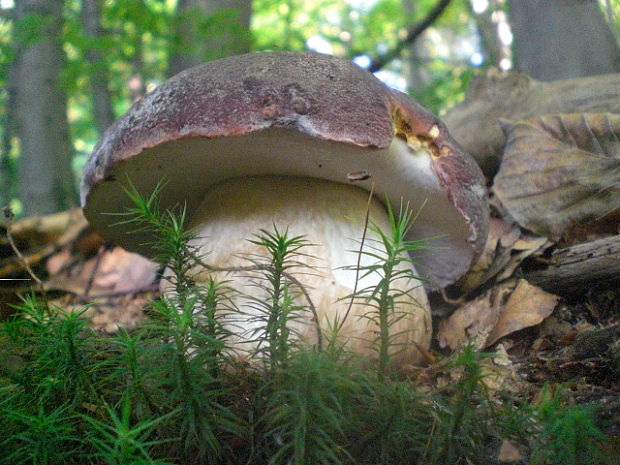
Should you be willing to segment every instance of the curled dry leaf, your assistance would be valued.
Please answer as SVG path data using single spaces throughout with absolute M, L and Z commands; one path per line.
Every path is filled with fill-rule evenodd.
M 515 285 L 514 281 L 501 284 L 493 288 L 478 298 L 461 306 L 448 318 L 441 321 L 439 326 L 438 339 L 441 347 L 449 346 L 453 351 L 471 340 L 478 349 L 488 347 L 503 337 L 514 332 L 540 323 L 551 314 L 559 298 L 521 279 Z
M 556 295 L 547 292 L 536 286 L 529 284 L 526 280 L 522 279 L 518 281 L 517 286 L 502 309 L 498 322 L 490 333 L 486 341 L 485 347 L 493 344 L 501 338 L 521 329 L 539 324 L 547 317 L 551 314 L 559 299 Z
M 508 211 L 519 224 L 537 233 L 557 240 L 572 227 L 620 217 L 620 115 L 607 113 L 603 114 L 556 114 L 529 119 L 514 123 L 502 122 L 507 139 L 501 167 L 495 179 L 494 191 Z
M 49 260 L 48 268 L 52 277 L 45 283 L 46 289 L 62 290 L 81 295 L 87 293 L 92 296 L 109 294 L 138 292 L 146 288 L 156 281 L 157 265 L 142 256 L 126 251 L 119 247 L 108 250 L 101 251 L 99 255 L 88 260 L 81 266 L 68 266 L 73 259 L 69 252 L 60 253 Z
M 479 287 L 493 276 L 489 270 L 497 267 L 496 263 L 509 260 L 510 253 L 510 246 L 520 238 L 520 230 L 517 226 L 497 218 L 490 218 L 489 231 L 484 249 L 480 257 L 471 269 L 461 280 L 460 284 L 463 291 L 467 293 Z

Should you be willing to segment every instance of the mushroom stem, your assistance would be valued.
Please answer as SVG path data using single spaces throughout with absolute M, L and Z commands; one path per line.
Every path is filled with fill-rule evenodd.
M 193 219 L 193 227 L 197 237 L 193 243 L 206 262 L 215 268 L 242 268 L 257 262 L 268 263 L 270 259 L 263 247 L 251 242 L 261 230 L 287 232 L 288 237 L 303 236 L 308 243 L 293 259 L 297 265 L 288 270 L 306 290 L 316 308 L 320 325 L 323 330 L 347 313 L 354 290 L 373 289 L 381 279 L 380 273 L 355 273 L 358 260 L 362 268 L 377 263 L 377 259 L 364 254 L 359 256 L 360 244 L 366 225 L 366 212 L 369 207 L 369 222 L 388 234 L 391 229 L 385 207 L 376 199 L 368 203 L 368 192 L 355 186 L 308 178 L 270 176 L 235 178 L 209 188 Z M 396 306 L 396 314 L 405 314 L 391 328 L 393 334 L 399 334 L 394 340 L 393 354 L 398 353 L 398 362 L 416 361 L 420 355 L 416 346 L 429 347 L 431 320 L 426 294 L 420 282 L 414 278 L 395 282 L 400 290 L 412 290 L 408 296 L 402 296 Z M 231 280 L 230 286 L 240 293 L 235 302 L 244 318 L 229 327 L 235 332 L 240 350 L 251 351 L 253 334 L 262 324 L 252 317 L 258 315 L 254 299 L 268 299 L 266 292 L 255 284 L 262 271 L 233 273 L 215 272 L 202 269 L 195 275 L 198 282 L 212 276 L 219 280 Z M 371 344 L 376 338 L 377 328 L 364 316 L 375 310 L 356 299 L 339 333 L 340 339 L 357 352 L 371 354 Z M 310 343 L 317 343 L 311 312 L 302 318 L 291 320 L 290 325 L 299 336 Z M 371 227 L 367 232 L 363 250 L 381 255 L 382 247 L 378 234 Z M 297 305 L 307 305 L 303 292 L 295 291 Z M 407 259 L 397 267 L 401 270 L 406 267 L 416 271 Z

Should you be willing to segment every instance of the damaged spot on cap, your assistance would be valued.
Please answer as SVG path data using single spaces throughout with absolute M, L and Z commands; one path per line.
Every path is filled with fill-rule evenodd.
M 310 109 L 310 105 L 309 104 L 305 99 L 298 97 L 292 100 L 291 104 L 294 111 L 299 114 L 304 115 L 308 113 Z
M 274 97 L 270 96 L 266 96 L 263 100 L 262 104 L 263 106 L 262 110 L 262 114 L 265 119 L 272 119 L 276 117 L 279 113 L 279 109 L 276 101 Z
M 407 144 L 412 150 L 416 152 L 420 150 L 423 146 L 423 142 L 421 140 L 414 136 L 409 136 L 405 139 L 407 140 Z
M 433 141 L 437 139 L 440 133 L 439 127 L 436 125 L 434 125 L 430 130 L 428 133 L 428 137 Z
M 365 170 L 360 170 L 356 171 L 350 172 L 347 175 L 347 180 L 350 182 L 354 182 L 366 180 L 371 178 L 373 176 L 372 175 L 369 171 Z

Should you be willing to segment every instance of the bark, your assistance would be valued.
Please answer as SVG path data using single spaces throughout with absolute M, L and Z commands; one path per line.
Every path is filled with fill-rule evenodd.
M 514 36 L 515 68 L 537 79 L 546 81 L 620 72 L 620 50 L 613 34 L 605 20 L 596 0 L 510 0 L 510 22 Z
M 589 289 L 598 286 L 610 288 L 620 284 L 620 235 L 613 236 L 557 250 L 552 255 L 551 262 L 547 268 L 526 273 L 525 278 L 531 283 L 537 285 L 550 292 L 562 295 L 569 295 L 582 294 Z
M 468 3 L 470 7 L 471 13 L 475 20 L 479 38 L 480 38 L 481 46 L 485 59 L 485 64 L 499 67 L 500 61 L 505 55 L 502 42 L 499 37 L 497 23 L 493 19 L 494 14 L 498 11 L 499 6 L 497 0 L 493 0 L 485 11 L 480 14 L 475 14 L 471 6 L 471 2 Z
M 582 112 L 599 113 L 620 113 L 620 74 L 616 74 L 557 81 L 547 83 L 534 80 L 521 73 L 501 73 L 495 69 L 491 69 L 486 74 L 479 76 L 472 81 L 464 102 L 449 110 L 443 119 L 453 137 L 476 159 L 486 175 L 492 177 L 497 171 L 503 150 L 505 138 L 498 121 L 504 119 L 515 121 L 531 117 L 555 113 L 578 113 Z
M 9 158 L 13 148 L 12 139 L 15 132 L 15 120 L 14 116 L 15 98 L 15 81 L 13 69 L 9 69 L 5 87 L 6 95 L 5 99 L 3 103 L 4 108 L 4 112 L 2 124 L 2 136 L 0 150 L 0 206 L 5 206 L 10 204 L 14 188 L 13 183 L 14 176 L 13 171 L 13 167 L 10 158 Z
M 23 212 L 27 215 L 50 213 L 69 208 L 77 203 L 77 193 L 74 176 L 71 165 L 72 151 L 67 117 L 66 94 L 62 86 L 60 75 L 64 67 L 65 57 L 59 37 L 62 25 L 63 0 L 20 0 L 15 6 L 18 53 L 11 70 L 15 77 L 15 107 L 16 133 L 20 142 L 19 175 L 19 196 L 23 206 Z
M 424 70 L 422 64 L 424 57 L 424 49 L 420 40 L 416 40 L 409 46 L 405 55 L 404 65 L 405 69 L 407 83 L 407 87 L 415 92 L 421 92 L 428 80 L 427 76 L 425 76 Z M 414 24 L 413 20 L 416 16 L 418 4 L 417 0 L 402 0 L 403 11 L 408 19 L 406 26 L 410 29 Z
M 90 43 L 86 53 L 86 58 L 91 72 L 89 74 L 90 84 L 93 100 L 93 111 L 100 134 L 111 125 L 114 120 L 114 115 L 112 105 L 112 97 L 109 88 L 109 73 L 101 52 L 97 49 L 97 42 L 103 34 L 101 23 L 101 9 L 100 0 L 82 0 L 81 13 L 81 18 L 84 35 L 89 39 Z
M 169 75 L 173 75 L 185 69 L 199 64 L 203 62 L 227 56 L 249 52 L 249 32 L 251 12 L 251 0 L 178 0 L 176 27 L 169 67 Z

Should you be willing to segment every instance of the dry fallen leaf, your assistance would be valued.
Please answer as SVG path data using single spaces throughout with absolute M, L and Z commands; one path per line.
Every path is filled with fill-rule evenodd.
M 530 284 L 522 278 L 518 283 L 516 288 L 510 296 L 503 308 L 500 315 L 499 320 L 489 335 L 486 342 L 485 347 L 493 344 L 502 337 L 524 328 L 536 325 L 540 323 L 551 314 L 557 303 L 559 297 L 553 294 L 547 292 L 536 286 Z
M 519 239 L 520 235 L 520 230 L 518 226 L 497 218 L 492 217 L 489 226 L 489 231 L 486 244 L 480 257 L 469 272 L 462 278 L 460 285 L 463 292 L 467 293 L 481 286 L 496 273 L 489 273 L 489 269 L 500 269 L 503 267 L 497 264 L 508 261 L 510 256 L 509 250 L 513 243 Z
M 87 289 L 89 295 L 119 294 L 135 292 L 148 287 L 156 280 L 158 265 L 139 255 L 128 252 L 119 247 L 103 251 L 99 255 L 88 260 L 81 266 L 73 267 L 65 273 L 53 276 L 45 283 L 46 289 L 62 290 L 81 295 L 85 294 Z M 71 259 L 70 255 L 59 253 L 57 257 L 52 257 L 48 266 L 49 270 L 59 271 L 63 268 L 60 264 L 67 264 Z
M 487 339 L 489 333 L 495 326 L 499 318 L 501 310 L 501 303 L 506 295 L 512 291 L 512 285 L 503 284 L 494 287 L 478 298 L 459 307 L 450 317 L 442 319 L 439 324 L 438 337 L 440 348 L 449 347 L 454 351 L 472 340 L 476 348 L 482 348 Z
M 620 215 L 620 114 L 560 114 L 538 117 L 514 123 L 502 122 L 507 139 L 501 167 L 495 179 L 494 191 L 510 214 L 521 225 L 539 234 L 557 240 L 573 226 L 594 223 Z
M 499 450 L 497 460 L 501 463 L 514 463 L 522 461 L 522 456 L 519 450 L 512 442 L 507 440 L 503 440 Z
M 545 318 L 551 314 L 559 298 L 521 279 L 515 285 L 514 281 L 501 284 L 491 289 L 478 298 L 461 306 L 448 318 L 440 321 L 438 335 L 439 344 L 442 348 L 448 346 L 453 350 L 473 341 L 475 347 L 482 349 L 491 345 L 501 338 L 516 331 L 541 323 Z
M 501 270 L 497 275 L 496 280 L 501 281 L 510 278 L 525 259 L 543 250 L 553 244 L 544 237 L 532 236 L 532 237 L 520 239 L 513 244 L 512 251 L 518 251 L 520 253 L 512 254 L 506 262 Z

